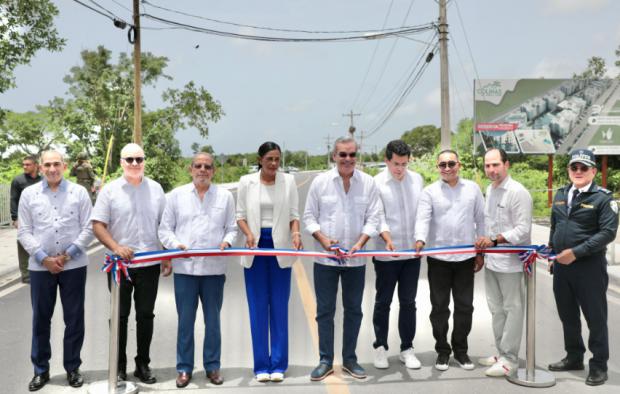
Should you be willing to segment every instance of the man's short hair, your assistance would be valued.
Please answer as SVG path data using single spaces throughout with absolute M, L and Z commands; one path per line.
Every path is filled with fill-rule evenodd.
M 459 160 L 459 156 L 457 152 L 451 149 L 445 149 L 441 151 L 440 151 L 437 157 L 438 158 L 443 154 L 448 153 L 453 154 L 455 155 L 457 160 Z
M 37 164 L 38 160 L 36 156 L 32 155 L 27 155 L 21 160 L 24 161 L 30 161 L 34 163 L 35 164 Z
M 399 140 L 394 140 L 389 142 L 386 147 L 385 155 L 387 160 L 391 160 L 394 154 L 400 156 L 404 156 L 411 157 L 411 150 L 408 144 L 402 140 L 398 139 Z
M 41 152 L 40 157 L 41 162 L 42 162 L 45 156 L 51 154 L 57 154 L 60 158 L 62 163 L 64 163 L 64 155 L 60 152 L 56 150 L 50 149 L 52 150 L 48 150 Z
M 191 160 L 191 165 L 193 165 L 198 157 L 206 157 L 210 159 L 212 163 L 212 165 L 215 165 L 215 161 L 213 157 L 214 156 L 207 152 L 198 152 L 194 154 Z
M 500 148 L 491 148 L 485 152 L 485 157 L 490 152 L 495 151 L 499 152 L 500 156 L 501 162 L 505 164 L 507 161 L 508 163 L 508 157 L 507 153 L 504 149 Z
M 343 136 L 336 139 L 333 146 L 332 155 L 333 155 L 337 152 L 336 148 L 338 144 L 340 144 L 355 143 L 356 149 L 356 150 L 360 149 L 356 141 L 353 137 L 347 136 Z

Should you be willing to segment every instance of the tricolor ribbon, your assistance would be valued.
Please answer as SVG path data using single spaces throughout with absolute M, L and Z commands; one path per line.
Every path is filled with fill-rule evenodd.
M 256 248 L 252 249 L 244 248 L 229 248 L 222 250 L 218 248 L 191 249 L 187 250 L 175 249 L 136 253 L 131 261 L 126 261 L 117 256 L 106 255 L 103 271 L 112 273 L 118 284 L 121 272 L 129 278 L 127 268 L 139 268 L 163 260 L 196 257 L 251 256 L 288 256 L 318 258 L 327 258 L 336 261 L 338 265 L 346 266 L 349 258 L 375 257 L 397 257 L 404 256 L 413 258 L 426 256 L 487 253 L 518 254 L 524 265 L 524 271 L 531 275 L 532 266 L 537 258 L 545 258 L 551 260 L 555 258 L 551 250 L 544 245 L 512 246 L 501 246 L 483 249 L 477 249 L 472 245 L 463 245 L 446 247 L 426 248 L 419 251 L 411 249 L 393 251 L 379 250 L 361 250 L 351 253 L 338 245 L 333 245 L 329 251 L 317 251 L 286 249 Z
M 101 270 L 106 273 L 110 273 L 116 284 L 120 284 L 121 272 L 127 279 L 127 280 L 131 281 L 128 271 L 129 266 L 132 262 L 121 258 L 120 256 L 106 254 L 105 262 Z

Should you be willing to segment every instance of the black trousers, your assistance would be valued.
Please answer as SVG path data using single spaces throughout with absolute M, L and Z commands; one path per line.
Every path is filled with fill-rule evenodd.
M 119 371 L 126 371 L 127 363 L 127 359 L 126 352 L 128 319 L 131 309 L 131 298 L 133 293 L 135 308 L 137 349 L 137 355 L 135 358 L 136 365 L 148 366 L 150 362 L 150 346 L 153 334 L 154 308 L 157 295 L 160 268 L 159 264 L 150 267 L 129 269 L 130 281 L 123 277 L 121 280 L 120 295 L 119 349 L 118 366 Z M 108 273 L 108 287 L 111 283 L 111 279 Z
M 607 323 L 608 309 L 606 294 L 608 285 L 607 262 L 604 255 L 599 255 L 577 260 L 570 265 L 554 264 L 553 287 L 556 304 L 563 328 L 565 348 L 569 360 L 582 361 L 585 352 L 585 348 L 581 333 L 581 326 L 580 309 L 584 316 L 589 329 L 588 347 L 594 356 L 589 360 L 590 369 L 596 369 L 607 371 L 607 362 L 609 358 L 608 329 Z
M 436 341 L 435 349 L 438 354 L 467 354 L 468 348 L 467 336 L 471 332 L 473 308 L 474 280 L 474 258 L 458 262 L 453 262 L 427 257 L 428 265 L 428 279 L 430 291 L 430 297 L 432 308 L 430 316 L 434 337 Z M 454 302 L 453 327 L 450 346 L 447 340 L 450 312 L 449 306 L 451 292 Z
M 382 346 L 388 350 L 388 336 L 390 308 L 395 288 L 398 283 L 399 314 L 398 325 L 401 343 L 399 350 L 403 351 L 412 348 L 412 344 L 416 330 L 416 306 L 415 301 L 417 290 L 420 267 L 420 258 L 395 261 L 379 261 L 373 258 L 376 280 L 375 284 L 376 292 L 373 316 L 373 323 L 375 335 L 374 348 Z

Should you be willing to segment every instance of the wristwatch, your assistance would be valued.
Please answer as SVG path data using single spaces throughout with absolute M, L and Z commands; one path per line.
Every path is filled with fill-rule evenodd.
M 498 241 L 497 237 L 492 237 L 491 240 L 493 242 L 493 246 L 496 247 L 498 246 Z
M 67 262 L 71 260 L 72 258 L 70 254 L 66 253 L 64 254 L 65 258 L 65 262 Z

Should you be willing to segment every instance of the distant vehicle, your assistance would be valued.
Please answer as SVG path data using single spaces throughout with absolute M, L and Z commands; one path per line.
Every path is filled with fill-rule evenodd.
M 258 165 L 251 165 L 249 168 L 249 172 L 251 173 L 258 172 L 259 168 Z
M 602 110 L 602 106 L 600 105 L 592 105 L 591 110 L 591 116 L 595 116 L 600 114 Z
M 288 166 L 284 168 L 284 171 L 287 173 L 294 173 L 299 172 L 299 169 L 296 167 L 292 166 Z

